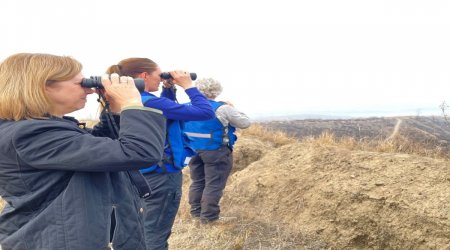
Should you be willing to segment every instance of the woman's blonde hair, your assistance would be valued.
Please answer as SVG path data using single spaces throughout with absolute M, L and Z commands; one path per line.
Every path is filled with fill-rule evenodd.
M 223 89 L 219 81 L 216 80 L 212 78 L 204 78 L 196 81 L 195 85 L 199 90 L 201 92 L 209 99 L 214 99 L 221 94 L 221 93 Z
M 19 53 L 11 56 L 4 60 L 0 65 L 0 119 L 17 120 L 47 117 L 51 110 L 52 105 L 46 93 L 45 89 L 46 85 L 50 85 L 55 82 L 69 80 L 81 72 L 83 66 L 76 60 L 67 56 L 58 56 L 47 54 Z

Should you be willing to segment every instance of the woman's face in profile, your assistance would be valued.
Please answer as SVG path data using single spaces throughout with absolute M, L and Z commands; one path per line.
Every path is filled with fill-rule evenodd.
M 69 80 L 64 81 L 60 81 L 49 84 L 45 88 L 47 95 L 51 101 L 52 105 L 50 114 L 52 115 L 61 117 L 68 113 L 84 108 L 87 100 L 87 95 L 94 93 L 93 89 L 81 87 L 81 83 L 83 76 L 80 72 L 76 76 Z
M 145 84 L 145 90 L 149 92 L 151 92 L 158 91 L 160 83 L 161 83 L 161 76 L 160 78 L 161 71 L 159 67 L 157 69 L 150 74 L 147 73 L 146 77 L 144 78 Z

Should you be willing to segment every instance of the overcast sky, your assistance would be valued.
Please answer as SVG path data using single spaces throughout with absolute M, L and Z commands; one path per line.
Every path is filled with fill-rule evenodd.
M 265 114 L 279 114 L 292 113 L 315 114 L 368 113 L 403 114 L 407 111 L 413 114 L 439 113 L 439 105 L 444 101 L 450 103 L 450 1 L 375 0 L 244 1 L 181 0 L 139 1 L 96 1 L 2 0 L 1 19 L 0 60 L 19 52 L 37 52 L 72 56 L 84 64 L 84 76 L 101 75 L 108 66 L 128 57 L 147 57 L 158 63 L 164 71 L 183 69 L 197 73 L 199 77 L 214 77 L 224 85 L 224 93 L 217 99 L 231 101 L 238 108 L 254 117 Z M 75 114 L 80 118 L 95 116 L 95 98 L 91 98 L 86 110 Z

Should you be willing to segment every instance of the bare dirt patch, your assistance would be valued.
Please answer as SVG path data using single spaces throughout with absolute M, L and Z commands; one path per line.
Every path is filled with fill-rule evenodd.
M 340 249 L 346 248 L 355 249 L 450 249 L 450 192 L 450 165 L 448 161 L 404 154 L 393 154 L 347 150 L 336 147 L 320 147 L 313 144 L 295 143 L 277 149 L 268 153 L 265 157 L 233 175 L 224 198 L 223 207 L 225 211 L 253 220 L 275 225 L 282 225 L 286 230 L 301 232 L 305 235 L 316 236 L 333 248 Z

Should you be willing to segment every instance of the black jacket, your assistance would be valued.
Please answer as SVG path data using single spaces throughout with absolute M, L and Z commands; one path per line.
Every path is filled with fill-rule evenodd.
M 153 165 L 161 160 L 165 133 L 165 120 L 160 113 L 147 110 L 129 109 L 123 111 L 120 117 L 120 127 L 119 138 L 115 140 L 104 136 L 108 134 L 102 123 L 91 131 L 79 127 L 74 121 L 58 118 L 26 120 L 16 122 L 0 120 L 0 195 L 8 203 L 0 215 L 0 242 L 3 249 L 109 249 L 108 244 L 110 240 L 111 215 L 114 210 L 116 222 L 113 241 L 113 249 L 145 249 L 140 202 L 136 188 L 131 181 L 127 170 L 135 170 Z

